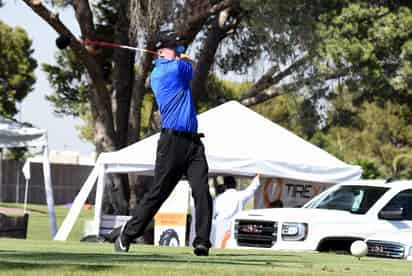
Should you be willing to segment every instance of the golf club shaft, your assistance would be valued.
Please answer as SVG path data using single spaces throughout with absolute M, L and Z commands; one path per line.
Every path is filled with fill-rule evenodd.
M 84 43 L 82 44 L 89 45 L 94 45 L 108 47 L 117 48 L 126 49 L 134 51 L 138 51 L 147 53 L 155 55 L 158 55 L 158 53 L 154 51 L 129 46 L 113 43 L 100 41 L 96 41 L 87 39 L 80 42 Z

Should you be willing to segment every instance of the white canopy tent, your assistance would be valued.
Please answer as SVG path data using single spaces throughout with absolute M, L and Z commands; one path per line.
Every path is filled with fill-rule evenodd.
M 42 129 L 31 127 L 13 120 L 0 117 L 0 148 L 7 148 L 30 147 L 41 148 L 43 152 L 43 165 L 44 181 L 46 193 L 46 198 L 50 220 L 51 232 L 53 238 L 57 231 L 54 207 L 54 203 L 51 180 L 50 169 L 50 165 L 48 157 L 48 150 L 47 131 Z M 30 163 L 26 161 L 23 170 L 26 179 L 26 183 L 24 201 L 24 212 L 26 212 L 28 187 L 28 183 L 30 178 Z
M 210 174 L 228 174 L 242 176 L 253 176 L 259 173 L 263 176 L 274 177 L 329 183 L 336 183 L 360 178 L 361 170 L 359 166 L 353 166 L 345 163 L 319 148 L 311 144 L 253 111 L 234 101 L 231 101 L 205 112 L 198 116 L 199 126 L 199 132 L 203 132 L 206 136 L 202 140 L 205 145 L 206 155 L 208 161 Z M 54 239 L 65 241 L 82 207 L 97 178 L 98 182 L 96 195 L 95 218 L 94 216 L 96 236 L 100 225 L 101 207 L 104 184 L 104 177 L 105 173 L 135 172 L 144 175 L 153 175 L 157 141 L 160 134 L 156 134 L 115 152 L 103 153 L 99 156 L 95 167 L 76 199 L 73 206 Z

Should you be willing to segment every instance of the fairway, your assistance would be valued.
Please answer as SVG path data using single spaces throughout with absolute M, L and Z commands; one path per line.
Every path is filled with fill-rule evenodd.
M 210 257 L 199 257 L 192 255 L 192 248 L 173 248 L 133 245 L 130 252 L 125 254 L 114 253 L 112 244 L 104 243 L 85 243 L 79 242 L 81 235 L 84 220 L 93 216 L 93 210 L 83 210 L 72 234 L 67 242 L 58 242 L 50 241 L 48 218 L 45 206 L 30 205 L 29 231 L 28 240 L 0 239 L 0 275 L 354 275 L 358 276 L 367 275 L 393 275 L 412 276 L 412 263 L 407 261 L 367 258 L 358 259 L 348 255 L 308 253 L 239 250 L 212 250 Z M 55 211 L 60 224 L 68 209 L 59 206 Z M 16 205 L 0 204 L 0 206 L 7 206 L 16 207 Z
M 131 252 L 124 254 L 115 254 L 111 244 L 70 242 L 32 241 L 1 239 L 0 244 L 0 275 L 22 275 L 28 273 L 32 275 L 186 275 L 358 275 L 412 275 L 411 270 L 412 266 L 409 262 L 368 258 L 358 260 L 354 257 L 330 254 L 321 254 L 257 251 L 243 251 L 213 250 L 210 257 L 195 257 L 190 248 L 172 248 L 145 246 L 132 246 Z

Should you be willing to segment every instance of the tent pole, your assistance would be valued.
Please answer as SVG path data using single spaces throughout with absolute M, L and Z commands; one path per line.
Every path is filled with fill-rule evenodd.
M 81 210 L 95 183 L 98 176 L 98 171 L 96 166 L 95 166 L 86 181 L 83 185 L 80 191 L 77 195 L 65 219 L 59 229 L 54 239 L 60 241 L 65 241 L 70 233 Z
M 101 215 L 102 207 L 103 197 L 105 182 L 105 165 L 99 165 L 98 170 L 99 170 L 98 175 L 97 187 L 96 191 L 95 206 L 94 223 L 94 227 L 95 235 L 99 237 L 99 232 L 101 219 Z
M 28 189 L 29 179 L 26 179 L 25 183 L 25 187 L 24 202 L 24 214 L 26 214 L 27 207 L 28 195 Z
M 0 148 L 0 202 L 4 201 L 3 200 L 3 148 Z
M 23 166 L 22 169 L 23 174 L 25 178 L 25 185 L 24 202 L 24 214 L 26 214 L 28 199 L 28 187 L 31 176 L 30 171 L 30 166 L 31 164 L 29 160 L 26 160 L 26 161 Z
M 44 181 L 46 196 L 46 200 L 48 208 L 48 212 L 50 221 L 50 226 L 52 238 L 56 235 L 57 229 L 56 218 L 54 210 L 54 200 L 51 179 L 50 165 L 48 153 L 48 147 L 44 145 L 43 151 L 44 149 L 43 156 L 43 167 Z
M 16 203 L 19 203 L 20 181 L 20 171 L 19 164 L 20 164 L 17 160 L 16 179 Z

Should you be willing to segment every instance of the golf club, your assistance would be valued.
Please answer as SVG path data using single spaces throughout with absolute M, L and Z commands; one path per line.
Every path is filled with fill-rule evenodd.
M 155 55 L 158 55 L 158 53 L 154 51 L 135 47 L 108 42 L 98 41 L 88 39 L 82 40 L 78 39 L 79 42 L 84 45 L 92 45 L 105 47 L 118 48 L 142 52 Z M 71 38 L 66 36 L 59 36 L 56 40 L 56 46 L 60 49 L 62 50 L 68 47 L 71 41 Z

